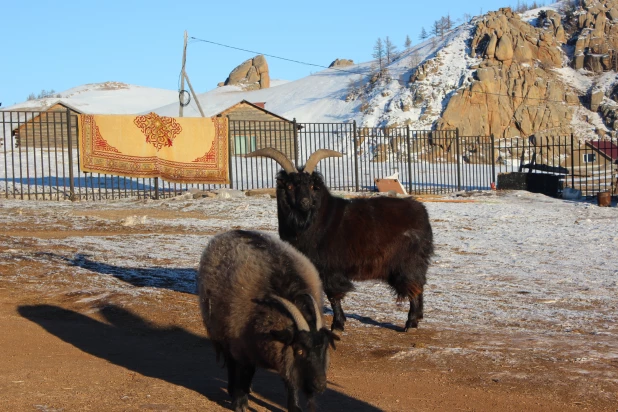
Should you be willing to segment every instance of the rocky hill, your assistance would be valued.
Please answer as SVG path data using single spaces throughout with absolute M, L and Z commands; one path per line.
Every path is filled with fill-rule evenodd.
M 452 31 L 444 45 L 410 71 L 407 83 L 394 85 L 392 78 L 382 79 L 379 86 L 365 87 L 362 122 L 369 126 L 398 126 L 409 123 L 413 128 L 458 129 L 462 135 L 496 136 L 500 138 L 558 136 L 573 133 L 581 140 L 606 136 L 615 139 L 618 126 L 618 84 L 615 73 L 618 57 L 618 10 L 618 0 L 587 0 L 580 3 L 559 3 L 520 15 L 504 8 L 476 18 Z M 381 108 L 385 108 L 377 115 L 372 115 Z

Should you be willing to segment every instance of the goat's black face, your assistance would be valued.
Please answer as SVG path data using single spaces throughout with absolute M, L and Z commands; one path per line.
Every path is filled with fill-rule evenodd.
M 321 200 L 321 192 L 324 188 L 323 178 L 317 171 L 310 174 L 303 172 L 302 167 L 298 173 L 288 173 L 281 171 L 277 176 L 277 200 L 285 215 L 285 218 L 288 224 L 292 224 L 298 228 L 306 228 L 319 208 Z
M 329 344 L 334 347 L 334 339 L 339 339 L 329 330 L 322 328 L 321 330 L 309 332 L 301 331 L 297 332 L 294 341 L 291 346 L 294 352 L 295 366 L 298 380 L 297 384 L 305 393 L 309 398 L 314 394 L 322 393 L 326 388 L 326 371 L 328 367 L 329 360 L 328 349 Z

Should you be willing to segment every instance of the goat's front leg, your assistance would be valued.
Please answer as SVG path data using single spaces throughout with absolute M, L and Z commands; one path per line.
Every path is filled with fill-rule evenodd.
M 344 331 L 344 325 L 346 321 L 345 315 L 342 309 L 341 304 L 341 297 L 327 296 L 332 308 L 333 312 L 333 322 L 331 326 L 332 331 L 337 330 Z
M 250 365 L 248 366 L 242 365 L 238 362 L 234 362 L 233 378 L 231 390 L 232 402 L 232 407 L 235 412 L 245 412 L 248 405 L 248 396 L 250 392 L 251 384 L 255 371 L 255 367 Z
M 417 295 L 410 298 L 410 309 L 408 315 L 408 319 L 403 330 L 407 332 L 410 329 L 418 328 L 418 321 L 423 318 L 423 292 Z

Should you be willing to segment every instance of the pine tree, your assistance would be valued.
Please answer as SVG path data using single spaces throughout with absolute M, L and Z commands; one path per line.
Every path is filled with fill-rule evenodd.
M 442 36 L 443 31 L 442 27 L 442 23 L 441 20 L 435 20 L 433 24 L 431 30 L 431 34 L 434 36 Z
M 378 63 L 379 71 L 381 72 L 383 68 L 385 56 L 385 51 L 384 44 L 381 38 L 377 38 L 375 45 L 374 43 L 372 58 L 376 59 L 377 65 Z
M 392 42 L 388 36 L 387 36 L 385 40 L 385 44 L 384 48 L 385 52 L 386 62 L 388 64 L 395 60 L 397 56 L 397 49 L 396 45 Z
M 422 41 L 428 38 L 429 36 L 424 27 L 422 27 L 421 30 L 421 32 L 419 36 L 419 39 Z
M 451 29 L 453 25 L 453 23 L 449 13 L 444 19 L 444 25 L 445 31 L 447 31 Z
M 406 35 L 406 37 L 404 45 L 405 49 L 407 50 L 411 47 L 412 43 L 410 38 L 409 35 Z

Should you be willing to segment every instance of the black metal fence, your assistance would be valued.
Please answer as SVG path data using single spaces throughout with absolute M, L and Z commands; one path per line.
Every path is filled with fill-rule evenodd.
M 143 179 L 80 172 L 78 147 L 77 116 L 68 110 L 55 112 L 0 111 L 0 122 L 2 126 L 0 157 L 0 196 L 27 199 L 50 199 L 95 200 L 140 197 L 160 198 L 174 196 L 190 190 L 204 191 L 226 187 L 242 190 L 275 187 L 275 175 L 280 168 L 272 159 L 245 157 L 247 153 L 263 147 L 273 147 L 283 152 L 298 165 L 302 165 L 315 150 L 325 148 L 340 152 L 344 157 L 323 159 L 318 167 L 330 189 L 346 191 L 374 191 L 376 178 L 396 177 L 409 194 L 440 194 L 465 190 L 487 190 L 494 186 L 499 173 L 517 172 L 550 174 L 558 176 L 562 186 L 581 190 L 586 197 L 605 191 L 616 193 L 616 163 L 610 152 L 596 142 L 575 143 L 573 135 L 544 138 L 525 138 L 495 139 L 491 136 L 460 136 L 457 131 L 412 130 L 408 127 L 386 128 L 362 128 L 353 123 L 314 123 L 246 121 L 230 121 L 230 185 L 180 185 L 155 178 Z

